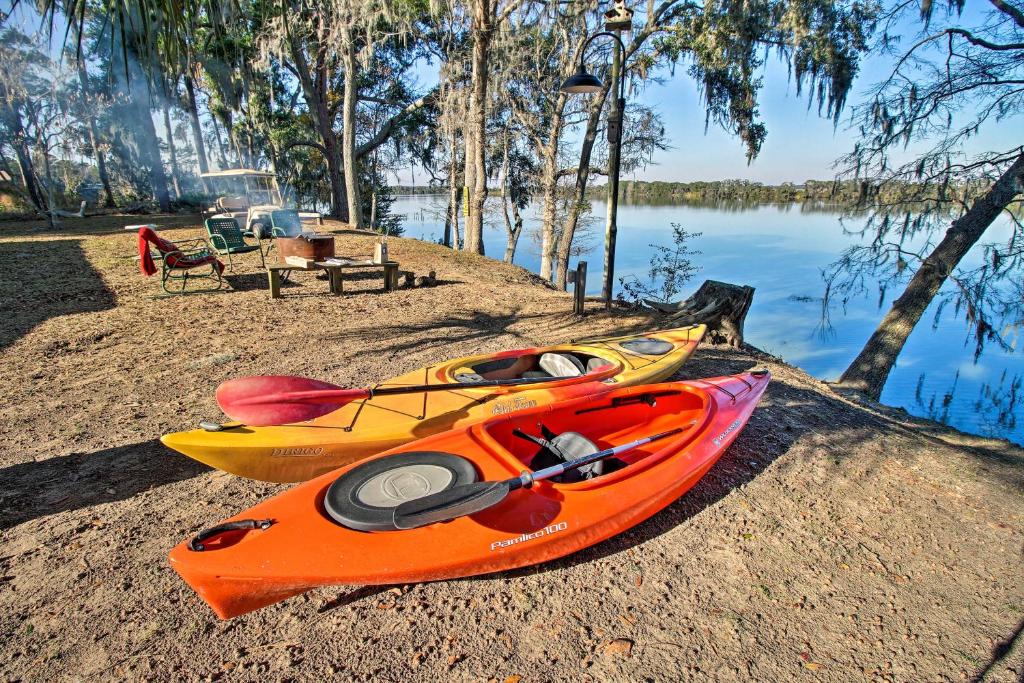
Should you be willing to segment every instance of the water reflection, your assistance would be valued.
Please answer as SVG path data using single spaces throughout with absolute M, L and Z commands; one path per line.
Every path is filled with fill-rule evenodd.
M 942 395 L 941 399 L 937 400 L 938 394 L 934 391 L 929 398 L 925 400 L 923 387 L 925 382 L 926 373 L 920 373 L 915 394 L 915 400 L 917 404 L 923 411 L 923 415 L 934 421 L 949 425 L 949 408 L 953 400 L 959 378 L 959 370 L 954 375 L 952 385 Z
M 989 426 L 989 433 L 995 435 L 1017 432 L 1017 417 L 1021 400 L 1021 392 L 1024 380 L 1020 374 L 1014 374 L 1011 379 L 1007 377 L 1008 373 L 1004 370 L 1000 376 L 999 382 L 995 384 L 984 384 L 975 403 L 975 407 L 981 417 Z
M 1015 433 L 1018 427 L 1017 416 L 1021 406 L 1024 377 L 1020 374 L 1011 375 L 1004 369 L 996 382 L 981 382 L 976 398 L 970 403 L 976 413 L 978 434 L 997 437 Z M 929 394 L 924 391 L 926 373 L 920 373 L 914 399 L 918 408 L 914 413 L 944 424 L 951 424 L 951 409 L 958 397 L 960 374 L 959 369 L 954 375 L 952 383 L 943 392 L 934 391 Z M 958 400 L 970 401 L 966 398 Z
M 803 213 L 819 213 L 836 214 L 848 209 L 848 205 L 835 201 L 829 201 L 818 199 L 791 202 L 787 201 L 771 202 L 761 201 L 755 198 L 734 197 L 724 198 L 703 198 L 691 199 L 683 202 L 671 197 L 650 197 L 652 198 L 621 199 L 619 206 L 644 207 L 675 207 L 684 206 L 695 209 L 704 209 L 729 213 L 740 213 L 766 206 L 773 206 L 784 212 Z M 852 215 L 866 215 L 862 210 L 847 211 Z M 602 199 L 595 196 L 592 200 L 601 203 Z

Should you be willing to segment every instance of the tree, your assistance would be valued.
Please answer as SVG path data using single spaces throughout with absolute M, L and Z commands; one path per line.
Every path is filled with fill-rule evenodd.
M 522 135 L 516 135 L 513 126 L 504 127 L 504 133 L 501 138 L 502 156 L 502 164 L 499 176 L 502 198 L 502 215 L 507 236 L 506 247 L 503 260 L 507 263 L 513 263 L 518 242 L 523 230 L 524 222 L 522 212 L 528 206 L 534 191 L 533 183 L 537 169 L 533 158 L 522 149 L 519 144 L 524 139 Z
M 115 203 L 109 175 L 107 171 L 104 153 L 98 130 L 95 112 L 102 98 L 95 94 L 89 82 L 89 77 L 85 60 L 77 60 L 69 54 L 69 61 L 74 60 L 80 89 L 79 100 L 80 111 L 78 115 L 86 121 L 90 148 L 97 165 L 98 176 L 102 186 L 104 195 L 103 205 L 109 209 L 115 207 Z
M 700 270 L 689 258 L 693 256 L 699 256 L 701 252 L 689 249 L 689 243 L 694 239 L 700 237 L 701 233 L 688 233 L 679 223 L 672 223 L 673 238 L 671 246 L 649 244 L 653 251 L 649 264 L 648 280 L 650 284 L 642 282 L 634 275 L 619 278 L 624 291 L 624 299 L 636 305 L 640 305 L 645 298 L 669 305 L 677 298 L 683 287 Z
M 469 122 L 466 130 L 468 210 L 468 214 L 465 226 L 465 249 L 480 254 L 484 253 L 483 233 L 484 217 L 484 208 L 487 196 L 487 181 L 486 146 L 489 73 L 491 69 L 490 58 L 492 45 L 496 32 L 522 4 L 525 0 L 468 0 L 471 22 L 470 33 L 472 46 L 471 67 L 471 91 L 469 99 Z M 472 187 L 468 186 L 469 175 L 472 175 Z
M 998 331 L 998 320 L 1020 315 L 1022 299 L 1000 282 L 1019 279 L 1024 267 L 1023 228 L 1017 212 L 1024 189 L 1024 148 L 1014 136 L 1000 135 L 1006 146 L 968 155 L 965 144 L 995 125 L 1002 131 L 1019 130 L 1024 102 L 1024 11 L 1006 0 L 991 0 L 992 10 L 973 24 L 964 23 L 962 0 L 951 0 L 939 13 L 929 0 L 901 3 L 886 12 L 882 42 L 896 57 L 891 74 L 874 88 L 870 100 L 856 109 L 862 139 L 845 159 L 845 175 L 861 182 L 862 202 L 874 211 L 864 233 L 872 237 L 870 244 L 851 249 L 834 267 L 835 293 L 845 293 L 861 286 L 865 274 L 880 278 L 883 288 L 910 280 L 856 358 L 840 377 L 839 384 L 878 399 L 889 375 L 910 334 L 934 299 L 952 300 L 974 328 L 979 353 L 984 340 L 1005 344 Z M 984 244 L 983 266 L 964 270 L 960 264 L 1001 214 L 1013 223 L 1013 235 L 1007 244 Z M 908 47 L 901 48 L 897 29 L 908 12 L 919 11 L 923 26 Z M 947 280 L 955 284 L 953 292 L 941 292 Z M 932 239 L 947 225 L 946 232 L 936 244 Z
M 32 137 L 28 129 L 27 117 L 35 99 L 45 96 L 46 91 L 35 73 L 45 60 L 45 56 L 37 50 L 29 37 L 13 29 L 7 29 L 0 37 L 0 60 L 5 66 L 0 72 L 0 135 L 3 141 L 14 150 L 25 191 L 33 205 L 39 212 L 49 208 L 36 172 L 31 149 Z
M 133 157 L 121 167 L 137 164 L 145 176 L 149 193 L 164 213 L 171 210 L 167 175 L 161 155 L 160 143 L 153 120 L 155 79 L 162 77 L 155 55 L 145 43 L 144 34 L 136 29 L 140 21 L 124 15 L 125 24 L 97 22 L 100 27 L 94 42 L 100 58 L 104 76 L 112 98 L 112 104 L 105 113 L 113 130 L 113 137 L 120 138 L 120 144 L 115 140 L 111 140 L 113 153 Z

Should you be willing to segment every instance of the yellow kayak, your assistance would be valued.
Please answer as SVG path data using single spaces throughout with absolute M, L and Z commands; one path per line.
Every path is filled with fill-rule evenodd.
M 352 403 L 321 417 L 301 423 L 255 427 L 234 422 L 164 435 L 160 440 L 167 446 L 205 464 L 244 477 L 272 482 L 301 482 L 417 439 L 499 415 L 590 394 L 601 390 L 595 382 L 618 387 L 660 382 L 672 376 L 692 353 L 705 333 L 704 325 L 641 334 L 467 357 L 416 370 L 380 383 L 375 388 L 415 385 L 458 383 L 498 379 L 558 377 L 571 379 L 516 387 L 454 388 L 450 391 L 378 396 Z

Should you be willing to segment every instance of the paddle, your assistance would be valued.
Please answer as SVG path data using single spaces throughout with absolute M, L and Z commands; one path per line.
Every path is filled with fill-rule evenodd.
M 561 463 L 533 472 L 525 471 L 518 477 L 496 482 L 481 482 L 456 486 L 447 490 L 405 502 L 394 509 L 394 525 L 399 529 L 411 529 L 474 514 L 490 508 L 502 502 L 511 492 L 521 488 L 530 488 L 534 482 L 557 476 L 563 473 L 681 432 L 683 428 L 677 428 L 614 447 L 598 451 L 571 461 Z
M 334 411 L 353 401 L 377 396 L 496 387 L 504 387 L 546 383 L 579 378 L 569 377 L 554 377 L 487 380 L 476 382 L 352 389 L 347 389 L 317 380 L 293 376 L 253 376 L 233 379 L 221 384 L 216 391 L 216 399 L 223 412 L 230 418 L 250 426 L 282 425 L 307 421 Z
M 648 331 L 640 331 L 633 333 L 616 336 L 612 336 L 597 338 L 571 339 L 570 343 L 575 344 L 589 344 L 603 342 L 616 341 L 622 339 L 627 339 L 640 336 L 648 336 L 668 332 L 676 332 L 690 328 L 694 328 L 699 325 L 696 324 L 680 328 L 670 328 Z

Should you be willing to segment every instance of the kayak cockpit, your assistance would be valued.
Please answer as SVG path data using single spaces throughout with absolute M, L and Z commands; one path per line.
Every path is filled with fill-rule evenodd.
M 621 370 L 621 364 L 599 355 L 583 352 L 575 348 L 571 349 L 527 350 L 504 356 L 486 356 L 461 360 L 448 368 L 446 379 L 451 382 L 468 383 L 495 380 L 522 379 L 566 378 L 583 377 L 602 379 Z
M 601 467 L 593 467 L 579 475 L 552 481 L 556 485 L 586 488 L 616 481 L 636 470 L 635 464 L 642 469 L 678 451 L 697 434 L 710 415 L 712 408 L 706 394 L 683 385 L 670 385 L 657 388 L 645 387 L 538 411 L 511 415 L 506 419 L 479 426 L 476 434 L 514 474 L 526 469 L 534 471 L 558 461 L 584 455 L 588 449 L 600 450 L 617 446 L 664 431 L 681 428 L 680 436 L 633 449 Z M 555 453 L 541 442 L 556 446 Z

